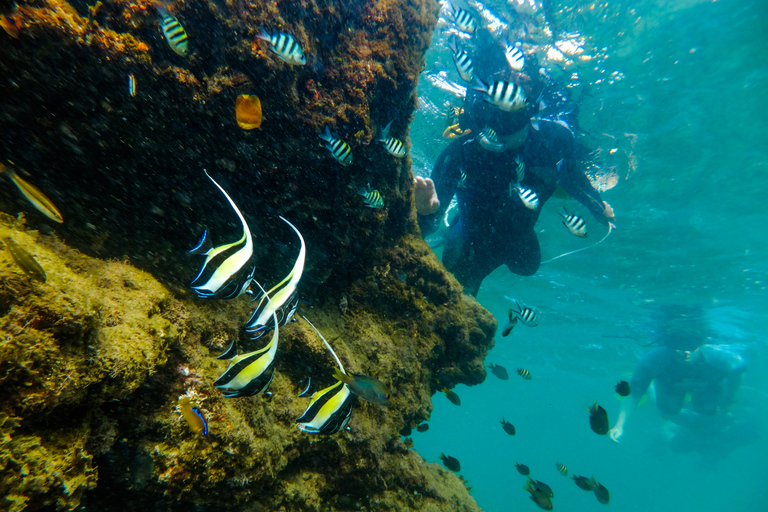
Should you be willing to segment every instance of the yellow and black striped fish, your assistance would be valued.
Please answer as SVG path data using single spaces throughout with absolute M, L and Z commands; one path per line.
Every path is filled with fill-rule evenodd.
M 366 187 L 358 190 L 358 194 L 364 197 L 364 202 L 367 207 L 374 208 L 380 208 L 384 206 L 384 201 L 381 195 L 378 190 L 372 189 L 371 188 L 369 183 Z
M 230 365 L 224 373 L 214 382 L 215 386 L 223 391 L 223 396 L 232 398 L 251 396 L 266 391 L 270 384 L 274 375 L 274 361 L 278 346 L 279 336 L 279 328 L 275 327 L 271 340 L 264 348 L 234 357 L 230 361 Z M 273 321 L 276 326 L 278 322 L 273 308 Z M 232 352 L 231 348 L 220 359 Z
M 513 310 L 515 314 L 526 326 L 533 327 L 538 325 L 538 319 L 536 314 L 534 310 L 522 304 L 515 300 L 516 309 Z
M 568 213 L 564 205 L 563 208 L 566 214 L 560 213 L 563 218 L 563 224 L 568 228 L 570 232 L 576 236 L 584 238 L 588 236 L 587 232 L 586 223 L 582 218 L 577 215 Z
M 404 158 L 407 153 L 403 142 L 398 139 L 393 137 L 389 137 L 389 130 L 392 123 L 391 121 L 381 132 L 381 136 L 376 140 L 384 144 L 386 150 L 392 155 L 398 158 Z
M 352 152 L 350 146 L 345 142 L 333 136 L 327 126 L 324 133 L 319 135 L 319 137 L 328 143 L 325 147 L 330 151 L 335 159 L 342 165 L 347 166 L 351 164 L 353 160 Z
M 249 271 L 246 267 L 253 254 L 253 243 L 250 230 L 242 214 L 225 190 L 205 171 L 206 175 L 226 197 L 239 219 L 243 229 L 243 234 L 241 238 L 234 242 L 216 247 L 206 247 L 207 229 L 200 242 L 190 253 L 205 255 L 206 259 L 199 273 L 191 284 L 192 289 L 200 298 L 220 298 L 229 299 L 234 298 L 242 294 L 252 281 L 253 269 Z
M 297 228 L 282 216 L 280 218 L 290 226 L 298 236 L 301 245 L 299 253 L 291 272 L 281 281 L 266 292 L 266 298 L 263 294 L 258 306 L 245 325 L 245 331 L 250 335 L 252 340 L 257 339 L 269 331 L 273 326 L 270 321 L 274 312 L 279 314 L 278 322 L 282 326 L 291 320 L 298 304 L 298 299 L 296 295 L 296 289 L 302 276 L 306 257 L 306 247 L 303 237 Z
M 167 8 L 164 4 L 158 3 L 156 5 L 161 18 L 162 31 L 172 50 L 179 55 L 183 57 L 187 55 L 188 51 L 188 38 L 186 32 L 179 22 L 178 19 L 171 15 Z
M 339 381 L 334 384 L 313 394 L 307 409 L 301 417 L 296 420 L 299 429 L 306 433 L 328 435 L 333 434 L 345 427 L 351 416 L 354 397 L 348 385 Z M 322 335 L 309 320 L 302 316 L 322 340 L 333 356 L 336 361 L 341 373 L 345 373 L 343 366 L 333 350 Z
M 518 375 L 520 375 L 523 379 L 527 380 L 531 380 L 532 377 L 530 373 L 527 369 L 522 368 L 518 368 L 517 371 Z
M 568 477 L 568 470 L 566 466 L 558 462 L 557 461 L 556 466 L 556 467 L 559 473 L 564 476 Z

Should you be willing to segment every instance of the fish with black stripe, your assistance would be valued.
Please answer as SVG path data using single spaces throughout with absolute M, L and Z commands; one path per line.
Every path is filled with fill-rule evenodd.
M 498 80 L 489 85 L 479 78 L 475 78 L 473 88 L 477 91 L 485 93 L 485 101 L 507 112 L 516 112 L 522 110 L 528 106 L 527 98 L 521 86 L 514 82 L 510 81 Z
M 503 152 L 505 148 L 505 144 L 500 142 L 499 141 L 497 133 L 491 127 L 485 127 L 478 135 L 475 139 L 481 147 L 487 151 L 496 152 Z
M 523 324 L 530 327 L 534 327 L 538 325 L 538 319 L 536 314 L 534 310 L 522 304 L 515 300 L 516 309 L 513 310 L 516 316 L 521 320 Z
M 259 39 L 267 41 L 271 44 L 271 51 L 275 53 L 280 59 L 292 65 L 306 65 L 306 57 L 299 43 L 293 35 L 283 32 L 278 31 L 270 33 L 264 27 L 260 27 L 260 32 L 256 37 Z
M 358 190 L 358 195 L 364 196 L 364 202 L 367 207 L 372 208 L 380 208 L 384 206 L 384 201 L 379 191 L 371 188 L 369 183 L 367 186 Z
M 467 82 L 472 82 L 474 74 L 474 67 L 473 62 L 469 54 L 464 50 L 458 46 L 455 40 L 451 39 L 448 43 L 449 47 L 453 53 L 453 59 L 460 77 Z
M 565 214 L 561 213 L 560 214 L 563 219 L 563 225 L 565 225 L 573 235 L 583 238 L 588 237 L 586 222 L 582 218 L 577 215 L 568 213 L 564 205 L 563 208 Z
M 517 156 L 515 160 L 516 165 L 515 172 L 515 176 L 518 184 L 522 183 L 525 177 L 525 164 L 523 160 L 520 156 Z
M 351 164 L 353 160 L 352 152 L 350 146 L 342 140 L 333 136 L 326 125 L 324 134 L 319 134 L 320 138 L 328 143 L 325 147 L 329 150 L 334 158 L 342 165 L 347 166 Z
M 556 464 L 556 468 L 560 474 L 567 477 L 568 475 L 568 470 L 566 466 L 561 463 L 557 462 Z
M 524 55 L 522 51 L 514 45 L 513 45 L 505 41 L 505 56 L 507 61 L 511 68 L 515 71 L 520 71 L 524 68 L 525 60 Z
M 538 208 L 539 204 L 539 200 L 538 196 L 534 190 L 516 186 L 509 185 L 511 189 L 510 194 L 512 196 L 512 189 L 516 192 L 526 208 L 534 211 Z
M 460 7 L 458 8 L 454 7 L 452 2 L 448 2 L 457 27 L 460 30 L 471 34 L 475 32 L 476 28 L 474 17 L 466 10 Z
M 224 195 L 232 207 L 241 222 L 243 233 L 242 237 L 237 241 L 216 247 L 208 247 L 207 234 L 206 230 L 200 243 L 189 252 L 195 254 L 205 255 L 206 259 L 199 273 L 191 284 L 192 289 L 201 298 L 214 298 L 232 299 L 242 294 L 252 281 L 253 269 L 249 271 L 245 268 L 253 254 L 253 243 L 251 233 L 243 215 L 229 195 L 205 170 L 206 175 Z
M 285 218 L 281 216 L 279 217 L 298 235 L 300 243 L 300 250 L 291 272 L 281 281 L 274 286 L 263 295 L 257 296 L 254 300 L 261 298 L 258 306 L 245 325 L 245 330 L 252 340 L 258 339 L 276 325 L 284 325 L 292 318 L 298 304 L 298 299 L 296 295 L 296 290 L 303 273 L 306 256 L 306 246 L 303 237 L 297 228 Z M 274 315 L 277 320 L 275 324 L 270 323 Z M 277 313 L 281 315 L 278 319 Z
M 522 368 L 518 368 L 517 371 L 518 375 L 522 377 L 523 379 L 527 380 L 531 380 L 532 377 L 530 373 L 527 369 Z
M 162 31 L 169 45 L 174 52 L 183 57 L 187 55 L 188 51 L 188 37 L 185 30 L 179 22 L 177 18 L 170 14 L 166 4 L 156 1 L 155 5 L 161 17 Z
M 340 380 L 336 383 L 313 394 L 306 410 L 302 416 L 296 420 L 299 430 L 311 434 L 331 435 L 344 428 L 350 420 L 351 416 L 354 397 L 348 385 Z M 335 359 L 342 373 L 345 373 L 342 364 L 331 347 L 322 335 L 309 320 L 302 316 L 322 340 Z
M 274 377 L 274 361 L 278 346 L 279 336 L 279 328 L 275 327 L 270 342 L 263 348 L 258 350 L 233 357 L 228 368 L 213 384 L 223 392 L 223 396 L 230 398 L 251 396 L 266 391 Z M 272 307 L 273 323 L 277 325 L 277 318 Z M 229 349 L 220 359 L 232 352 L 232 348 Z M 270 297 L 265 293 L 268 302 Z M 258 283 L 254 281 L 259 287 Z
M 404 158 L 407 153 L 403 142 L 396 138 L 389 136 L 389 130 L 393 121 L 391 121 L 381 132 L 380 137 L 376 140 L 383 143 L 386 150 L 392 155 L 398 158 Z

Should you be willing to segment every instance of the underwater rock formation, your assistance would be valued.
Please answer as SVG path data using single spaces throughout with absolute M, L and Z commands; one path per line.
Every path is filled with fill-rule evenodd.
M 483 357 L 494 341 L 495 319 L 462 291 L 417 234 L 409 159 L 392 158 L 380 144 L 370 144 L 377 130 L 393 120 L 392 134 L 405 141 L 415 103 L 414 89 L 439 8 L 435 1 L 279 1 L 266 4 L 229 0 L 169 4 L 190 39 L 187 57 L 176 55 L 164 37 L 152 2 L 21 1 L 17 10 L 2 0 L 0 10 L 18 21 L 20 37 L 0 44 L 1 159 L 44 192 L 64 214 L 65 224 L 52 226 L 12 186 L 0 187 L 0 210 L 26 216 L 0 218 L 0 239 L 10 236 L 46 270 L 48 282 L 29 281 L 4 249 L 0 261 L 0 485 L 0 510 L 88 509 L 125 510 L 207 510 L 479 510 L 459 478 L 410 450 L 397 432 L 429 418 L 431 394 L 439 387 L 484 380 Z M 226 399 L 212 384 L 227 364 L 214 358 L 237 336 L 253 309 L 249 300 L 200 301 L 186 288 L 196 269 L 188 252 L 206 228 L 225 241 L 240 227 L 202 172 L 204 167 L 228 189 L 254 230 L 256 275 L 272 284 L 280 280 L 295 255 L 294 236 L 276 216 L 290 218 L 307 240 L 307 266 L 298 292 L 312 306 L 299 309 L 323 332 L 349 370 L 377 376 L 392 389 L 391 406 L 383 409 L 358 399 L 347 431 L 329 437 L 304 435 L 294 425 L 308 401 L 294 395 L 308 375 L 330 386 L 334 363 L 312 330 L 302 320 L 282 328 L 271 397 Z M 260 26 L 292 32 L 308 55 L 306 66 L 290 66 L 269 51 L 267 42 L 254 40 Z M 261 98 L 262 126 L 246 132 L 237 125 L 234 100 L 243 93 Z M 327 125 L 352 146 L 354 164 L 340 167 L 316 136 Z M 183 394 L 207 417 L 210 432 L 204 438 L 192 431 L 175 408 Z M 368 183 L 382 193 L 384 208 L 367 209 L 356 191 Z M 133 76 L 137 94 L 130 92 L 127 77 Z

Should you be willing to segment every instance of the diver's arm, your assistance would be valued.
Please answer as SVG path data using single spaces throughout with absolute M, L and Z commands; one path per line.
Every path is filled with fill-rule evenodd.
M 645 394 L 661 363 L 664 354 L 660 347 L 650 351 L 641 358 L 636 367 L 630 383 L 631 395 L 623 401 L 617 421 L 613 428 L 609 432 L 610 438 L 614 441 L 618 442 L 623 433 L 625 423 L 637 407 L 640 401 Z
M 741 383 L 742 374 L 746 368 L 746 364 L 743 358 L 730 347 L 726 345 L 703 345 L 696 350 L 696 356 L 704 359 L 707 364 L 726 374 L 722 382 L 722 386 L 720 396 L 717 404 L 723 413 L 727 413 L 735 400 L 736 393 Z
M 637 407 L 640 400 L 633 395 L 623 400 L 617 420 L 616 422 L 609 432 L 610 438 L 617 443 L 623 434 L 623 429 L 625 422 L 631 415 Z
M 614 222 L 614 214 L 613 210 L 608 203 L 602 200 L 598 191 L 594 189 L 581 166 L 576 160 L 570 159 L 564 159 L 559 168 L 558 182 L 563 189 L 590 211 L 599 222 L 606 224 Z
M 432 187 L 423 179 L 424 185 L 415 180 L 416 193 L 424 194 L 426 189 L 433 188 L 436 194 L 438 203 L 437 210 L 428 215 L 418 214 L 417 221 L 423 236 L 433 233 L 437 230 L 444 215 L 455 193 L 456 179 L 450 179 L 455 165 L 457 151 L 461 146 L 456 146 L 456 141 L 447 147 L 439 156 L 434 165 L 431 177 Z M 427 199 L 423 197 L 415 198 L 417 202 L 425 201 L 432 202 L 431 198 Z M 429 190 L 430 196 L 433 190 Z

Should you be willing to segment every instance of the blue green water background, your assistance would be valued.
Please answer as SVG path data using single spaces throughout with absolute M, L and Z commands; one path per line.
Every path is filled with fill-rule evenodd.
M 768 123 L 768 35 L 768 2 L 754 1 L 657 1 L 628 2 L 553 2 L 546 9 L 554 34 L 580 32 L 593 59 L 571 65 L 590 86 L 581 103 L 580 123 L 601 145 L 605 168 L 615 170 L 619 184 L 602 194 L 615 210 L 618 229 L 601 245 L 547 264 L 534 277 L 520 278 L 501 268 L 485 280 L 477 298 L 504 327 L 511 296 L 538 308 L 540 324 L 536 329 L 518 325 L 508 338 L 499 336 L 486 361 L 506 366 L 511 380 L 502 381 L 490 374 L 480 386 L 455 388 L 463 403 L 459 408 L 437 393 L 428 433 L 414 433 L 415 447 L 427 461 L 437 461 L 441 451 L 456 457 L 479 505 L 486 511 L 538 510 L 521 488 L 525 479 L 514 470 L 515 460 L 530 465 L 533 476 L 553 486 L 555 511 L 768 510 L 768 353 L 765 342 L 768 275 Z M 714 342 L 736 344 L 749 363 L 733 414 L 753 421 L 762 438 L 748 446 L 710 454 L 673 452 L 663 438 L 668 428 L 650 401 L 641 406 L 628 423 L 620 444 L 589 430 L 587 408 L 595 399 L 606 408 L 613 424 L 621 403 L 612 388 L 619 379 L 628 379 L 646 344 L 653 340 L 655 314 L 672 304 L 703 305 Z M 412 128 L 414 173 L 427 176 L 435 157 L 443 147 L 441 105 L 456 97 L 434 83 L 439 76 L 459 83 L 446 42 L 451 20 L 444 8 L 419 86 L 421 105 Z M 550 200 L 537 226 L 544 259 L 594 243 L 605 233 L 575 201 Z M 611 504 L 603 505 L 556 472 L 556 461 L 565 464 L 572 474 L 594 476 L 611 491 Z M 555 212 L 564 204 L 585 217 L 593 231 L 586 242 L 568 234 Z M 482 4 L 489 10 L 511 9 L 518 0 Z M 504 417 L 515 425 L 518 434 L 510 438 L 498 422 Z M 527 368 L 534 378 L 527 382 L 513 374 L 517 367 Z

